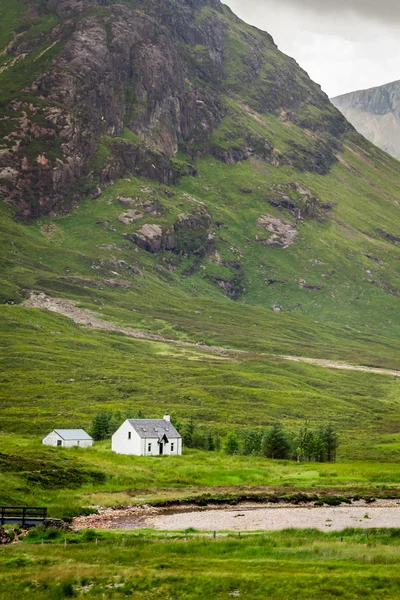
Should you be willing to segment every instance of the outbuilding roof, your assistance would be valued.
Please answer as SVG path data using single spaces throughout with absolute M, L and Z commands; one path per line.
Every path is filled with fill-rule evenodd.
M 73 440 L 92 440 L 93 438 L 82 429 L 57 429 L 53 430 L 64 440 L 70 441 Z
M 181 438 L 181 436 L 172 424 L 171 422 L 163 419 L 128 419 L 129 422 L 141 438 L 153 438 L 158 437 L 160 440 L 164 435 L 168 438 Z

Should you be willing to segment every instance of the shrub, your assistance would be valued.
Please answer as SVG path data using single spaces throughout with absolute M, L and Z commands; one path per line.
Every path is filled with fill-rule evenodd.
M 234 432 L 229 432 L 225 438 L 224 441 L 223 448 L 224 446 L 224 451 L 227 455 L 231 455 L 238 454 L 239 452 L 239 441 L 236 433 Z

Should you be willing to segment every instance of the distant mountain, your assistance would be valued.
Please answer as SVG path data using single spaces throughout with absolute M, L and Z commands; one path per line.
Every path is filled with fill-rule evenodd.
M 400 80 L 382 86 L 346 94 L 332 99 L 332 103 L 337 107 L 359 132 L 376 145 L 400 160 Z

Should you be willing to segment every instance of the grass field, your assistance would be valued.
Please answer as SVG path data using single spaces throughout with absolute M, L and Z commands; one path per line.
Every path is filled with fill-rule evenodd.
M 304 490 L 312 493 L 398 496 L 400 437 L 398 431 L 400 382 L 397 378 L 360 372 L 330 370 L 311 365 L 275 360 L 253 353 L 235 359 L 206 354 L 202 349 L 178 347 L 165 343 L 136 340 L 119 334 L 78 328 L 68 319 L 45 311 L 7 306 L 1 308 L 3 341 L 1 387 L 0 458 L 0 504 L 36 504 L 48 506 L 54 516 L 64 516 L 89 505 L 111 505 L 184 498 L 206 493 L 239 495 L 241 491 L 261 493 L 277 490 L 281 494 Z M 254 427 L 266 427 L 277 421 L 283 422 L 289 432 L 296 432 L 306 419 L 315 427 L 328 421 L 334 424 L 341 438 L 337 465 L 320 465 L 273 462 L 254 457 L 229 457 L 218 453 L 186 452 L 182 458 L 164 460 L 115 456 L 110 451 L 108 441 L 86 451 L 81 449 L 63 450 L 43 447 L 40 440 L 54 427 L 89 427 L 93 416 L 103 410 L 134 414 L 140 410 L 150 417 L 158 417 L 167 412 L 176 414 L 182 422 L 192 416 L 198 425 L 223 435 L 228 431 Z
M 362 372 L 340 371 L 309 365 L 273 359 L 252 353 L 234 358 L 210 355 L 197 348 L 186 348 L 162 343 L 136 340 L 120 334 L 87 329 L 78 329 L 69 319 L 44 311 L 8 306 L 0 308 L 2 316 L 0 324 L 3 343 L 1 352 L 2 372 L 0 379 L 0 431 L 37 435 L 38 440 L 54 427 L 65 428 L 78 426 L 89 427 L 94 414 L 104 410 L 135 414 L 140 410 L 151 418 L 174 412 L 182 422 L 191 417 L 200 425 L 224 434 L 231 429 L 268 426 L 279 420 L 290 429 L 299 428 L 306 419 L 314 426 L 331 420 L 342 436 L 340 458 L 395 460 L 399 458 L 398 434 L 400 379 Z
M 30 505 L 47 506 L 51 515 L 57 517 L 69 517 L 80 512 L 82 507 L 156 503 L 197 498 L 236 498 L 242 495 L 258 497 L 275 494 L 285 497 L 301 492 L 322 496 L 400 497 L 400 471 L 396 463 L 371 462 L 307 463 L 298 464 L 291 461 L 276 461 L 250 456 L 227 456 L 222 453 L 186 450 L 182 457 L 147 458 L 116 455 L 110 451 L 110 442 L 96 443 L 92 449 L 60 449 L 43 447 L 37 438 L 20 436 L 16 441 L 12 435 L 2 435 L 0 439 L 0 505 Z
M 90 531 L 68 535 L 64 546 L 64 536 L 51 531 L 46 534 L 35 534 L 23 542 L 0 549 L 0 600 L 28 597 L 34 600 L 54 600 L 76 596 L 88 598 L 177 598 L 187 600 L 241 597 L 250 599 L 305 600 L 312 598 L 334 599 L 339 598 L 351 600 L 361 598 L 369 600 L 400 598 L 400 575 L 398 569 L 400 558 L 400 534 L 398 530 L 371 530 L 367 532 L 354 530 L 336 533 L 319 533 L 313 530 L 245 535 L 239 539 L 237 535 L 219 536 L 216 540 L 191 533 L 169 534 L 147 532 L 137 533 L 96 533 Z

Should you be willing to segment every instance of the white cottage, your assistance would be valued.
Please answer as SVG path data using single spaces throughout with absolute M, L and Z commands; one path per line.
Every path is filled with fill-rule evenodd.
M 112 437 L 112 451 L 119 454 L 143 456 L 174 455 L 182 455 L 182 440 L 181 436 L 172 424 L 169 416 L 167 415 L 162 419 L 129 419 L 125 421 Z
M 78 446 L 86 448 L 93 445 L 93 438 L 82 429 L 57 429 L 48 434 L 41 442 L 45 445 L 63 447 L 69 447 Z

